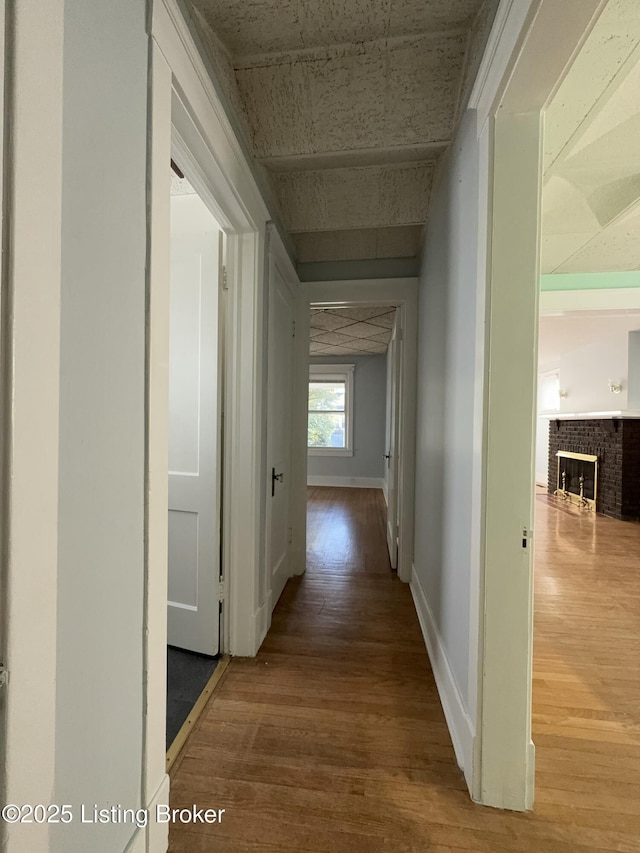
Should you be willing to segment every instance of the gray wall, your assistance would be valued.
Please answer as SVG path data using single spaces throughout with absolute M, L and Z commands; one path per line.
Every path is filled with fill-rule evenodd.
M 467 113 L 451 148 L 442 162 L 432 200 L 419 278 L 419 324 L 416 483 L 415 569 L 433 614 L 451 668 L 463 701 L 468 702 L 470 596 L 471 580 L 471 496 L 473 453 L 473 416 L 475 372 L 478 173 L 479 155 L 474 114 Z
M 143 648 L 145 315 L 147 62 L 148 40 L 145 31 L 145 0 L 67 0 L 65 7 L 63 127 L 63 185 L 58 626 L 57 671 L 56 783 L 52 802 L 140 807 L 143 718 Z M 52 850 L 62 853 L 117 853 L 125 848 L 135 828 L 130 824 L 82 825 L 77 817 L 70 826 L 53 826 Z
M 308 475 L 340 477 L 363 477 L 382 478 L 384 474 L 383 455 L 385 451 L 386 387 L 386 355 L 368 355 L 366 356 L 341 356 L 315 357 L 310 359 L 311 364 L 330 363 L 347 363 L 356 365 L 354 373 L 354 422 L 353 427 L 354 455 L 350 457 L 328 457 L 308 455 Z

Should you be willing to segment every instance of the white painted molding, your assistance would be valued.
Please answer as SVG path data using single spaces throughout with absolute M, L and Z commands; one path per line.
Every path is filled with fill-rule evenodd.
M 202 128 L 206 137 L 210 126 L 215 128 L 216 146 L 208 146 L 220 170 L 217 182 L 217 201 L 221 204 L 220 189 L 228 190 L 224 207 L 226 214 L 235 213 L 233 209 L 237 204 L 239 221 L 233 222 L 236 228 L 245 224 L 241 221 L 248 214 L 256 224 L 256 211 L 265 222 L 269 217 L 267 209 L 244 153 L 226 113 L 176 0 L 159 0 L 153 3 L 151 29 L 152 35 L 180 83 L 187 80 L 189 84 L 190 105 L 201 118 L 211 112 Z M 240 195 L 236 192 L 239 187 L 243 188 Z
M 384 489 L 384 478 L 362 477 L 342 477 L 318 475 L 308 475 L 306 483 L 310 486 L 340 487 Z
M 515 61 L 517 47 L 522 37 L 523 30 L 533 8 L 540 3 L 540 0 L 501 0 L 490 33 L 475 81 L 469 99 L 468 108 L 477 110 L 479 135 L 486 121 L 493 111 L 506 86 L 509 71 Z
M 444 713 L 452 740 L 457 761 L 463 772 L 470 791 L 472 787 L 472 777 L 475 731 L 449 664 L 445 648 L 423 589 L 413 565 L 410 587 Z
M 147 807 L 149 815 L 149 822 L 147 828 L 147 845 L 145 849 L 146 853 L 166 853 L 168 846 L 168 841 L 169 823 L 157 823 L 155 819 L 157 805 L 169 805 L 169 776 L 165 774 L 161 783 Z

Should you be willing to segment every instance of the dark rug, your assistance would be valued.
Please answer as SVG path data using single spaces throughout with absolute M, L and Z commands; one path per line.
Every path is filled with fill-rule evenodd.
M 167 708 L 166 731 L 166 745 L 168 749 L 185 721 L 194 705 L 218 664 L 219 656 L 212 657 L 169 646 L 167 650 Z

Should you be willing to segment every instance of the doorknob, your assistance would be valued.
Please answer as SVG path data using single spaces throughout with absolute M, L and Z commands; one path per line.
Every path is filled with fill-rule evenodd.
M 276 475 L 275 468 L 272 468 L 272 498 L 275 494 L 275 485 L 276 481 L 283 482 L 284 478 L 284 471 Z

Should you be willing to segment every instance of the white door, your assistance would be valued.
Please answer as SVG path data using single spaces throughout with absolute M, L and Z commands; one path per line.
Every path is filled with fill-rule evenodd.
M 170 362 L 169 399 L 168 644 L 213 656 L 219 650 L 220 504 L 221 447 L 219 322 L 220 258 L 220 229 L 207 208 L 196 194 L 171 197 Z
M 388 390 L 387 427 L 388 443 L 386 451 L 387 476 L 387 541 L 391 565 L 396 570 L 398 562 L 398 543 L 399 513 L 398 490 L 399 456 L 399 403 L 401 348 L 402 344 L 397 312 L 388 351 L 388 367 L 387 374 Z
M 276 266 L 272 263 L 269 290 L 268 358 L 267 473 L 267 563 L 269 575 L 272 608 L 274 607 L 291 573 L 289 562 L 291 538 L 290 502 L 291 488 L 292 419 L 293 370 L 294 298 Z

